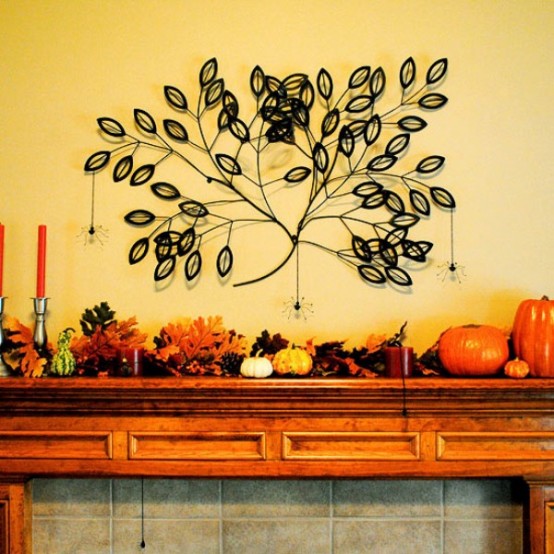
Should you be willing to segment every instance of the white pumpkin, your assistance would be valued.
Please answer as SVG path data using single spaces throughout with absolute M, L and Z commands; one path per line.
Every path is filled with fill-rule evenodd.
M 241 365 L 240 372 L 242 376 L 250 378 L 265 378 L 269 376 L 273 373 L 273 367 L 271 361 L 265 357 L 257 355 L 257 356 L 245 358 Z

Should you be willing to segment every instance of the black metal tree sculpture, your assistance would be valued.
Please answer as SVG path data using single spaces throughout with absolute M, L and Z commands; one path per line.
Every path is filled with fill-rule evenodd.
M 156 261 L 154 276 L 156 282 L 170 277 L 182 259 L 185 280 L 194 281 L 201 273 L 204 247 L 209 240 L 218 243 L 215 268 L 222 279 L 228 277 L 234 265 L 234 231 L 255 224 L 272 224 L 286 236 L 291 245 L 270 270 L 234 285 L 239 286 L 258 282 L 276 273 L 295 257 L 300 245 L 316 247 L 356 269 L 363 280 L 373 285 L 393 284 L 403 287 L 411 286 L 410 265 L 425 262 L 434 243 L 412 236 L 419 222 L 430 215 L 432 205 L 453 211 L 456 201 L 447 189 L 426 183 L 444 167 L 445 159 L 442 155 L 427 155 L 415 163 L 406 161 L 412 136 L 428 126 L 424 115 L 444 107 L 448 98 L 435 90 L 447 75 L 447 59 L 438 59 L 427 68 L 422 78 L 416 74 L 416 61 L 411 57 L 404 61 L 399 71 L 400 101 L 385 113 L 377 113 L 377 105 L 385 93 L 386 75 L 382 67 L 361 66 L 352 72 L 344 91 L 336 95 L 333 79 L 327 69 L 321 69 L 313 83 L 306 74 L 296 73 L 281 79 L 268 75 L 257 65 L 250 74 L 249 88 L 256 105 L 250 116 L 241 113 L 238 100 L 218 74 L 218 61 L 212 57 L 200 69 L 197 107 L 191 108 L 185 94 L 175 86 L 164 86 L 165 101 L 176 115 L 158 120 L 142 108 L 133 110 L 137 132 L 128 131 L 118 120 L 103 116 L 96 121 L 112 148 L 95 152 L 84 163 L 85 172 L 94 173 L 111 166 L 113 182 L 127 182 L 133 188 L 148 184 L 154 196 L 174 207 L 170 215 L 159 215 L 145 208 L 131 210 L 123 217 L 128 224 L 149 230 L 131 245 L 128 260 L 135 265 L 153 251 Z M 291 227 L 280 217 L 272 202 L 276 191 L 285 192 L 304 190 L 298 218 Z M 174 161 L 186 164 L 201 180 L 181 188 L 159 176 L 163 168 L 172 169 Z M 335 224 L 344 238 L 341 248 L 327 243 L 326 233 L 313 234 L 318 226 Z M 275 163 L 270 153 L 274 148 L 291 149 L 287 167 Z M 301 304 L 298 289 L 293 308 Z

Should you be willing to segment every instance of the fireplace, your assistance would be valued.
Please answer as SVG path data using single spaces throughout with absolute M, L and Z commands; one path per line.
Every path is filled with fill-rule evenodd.
M 137 480 L 149 478 L 192 480 L 209 479 L 222 483 L 239 478 L 255 480 L 344 480 L 393 479 L 405 482 L 420 479 L 457 482 L 469 478 L 521 480 L 526 484 L 524 540 L 529 553 L 549 552 L 554 549 L 554 385 L 548 380 L 414 378 L 406 381 L 405 391 L 399 379 L 281 379 L 253 380 L 200 377 L 176 379 L 102 379 L 32 380 L 11 378 L 0 381 L 0 523 L 7 553 L 31 552 L 30 480 L 36 477 Z

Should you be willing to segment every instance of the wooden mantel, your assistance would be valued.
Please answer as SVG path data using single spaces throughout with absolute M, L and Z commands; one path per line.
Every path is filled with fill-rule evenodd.
M 554 554 L 554 380 L 414 378 L 407 380 L 405 392 L 399 379 L 265 379 L 191 377 L 183 378 L 30 379 L 0 378 L 0 554 L 31 553 L 30 480 L 34 477 L 126 477 L 375 478 L 522 478 L 530 487 L 525 529 L 527 553 Z

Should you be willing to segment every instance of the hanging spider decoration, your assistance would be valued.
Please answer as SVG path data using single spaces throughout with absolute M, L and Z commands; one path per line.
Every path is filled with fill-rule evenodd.
M 109 236 L 109 231 L 101 225 L 95 226 L 95 189 L 96 185 L 95 178 L 95 173 L 92 173 L 91 200 L 91 212 L 89 225 L 85 227 L 81 227 L 81 230 L 77 238 L 84 240 L 84 246 L 97 243 L 102 246 Z
M 314 313 L 312 302 L 307 302 L 304 297 L 300 297 L 300 277 L 299 273 L 300 269 L 300 256 L 299 258 L 300 247 L 297 245 L 296 252 L 296 296 L 291 298 L 285 302 L 283 312 L 289 320 L 293 316 L 297 319 L 301 317 L 305 320 Z M 297 238 L 293 236 L 293 240 L 297 241 Z
M 442 264 L 438 265 L 439 271 L 436 276 L 444 282 L 448 279 L 450 281 L 457 281 L 460 285 L 466 276 L 465 271 L 465 266 L 460 265 L 455 261 L 454 250 L 454 211 L 451 209 L 450 228 L 450 259 Z
M 111 117 L 100 117 L 96 121 L 111 147 L 91 154 L 84 163 L 84 171 L 95 173 L 110 167 L 114 183 L 126 182 L 133 189 L 147 185 L 155 198 L 165 204 L 165 209 L 135 208 L 123 217 L 128 224 L 145 232 L 131 245 L 127 260 L 134 266 L 151 254 L 155 258 L 154 281 L 166 280 L 181 264 L 185 279 L 192 283 L 199 277 L 209 245 L 215 245 L 215 268 L 220 278 L 227 278 L 234 266 L 237 231 L 251 229 L 251 223 L 271 225 L 290 241 L 290 247 L 269 271 L 234 284 L 238 286 L 259 282 L 278 272 L 291 260 L 301 240 L 353 267 L 367 284 L 382 286 L 385 282 L 407 287 L 413 283 L 408 270 L 412 262 L 425 263 L 434 243 L 416 236 L 417 223 L 430 216 L 432 205 L 452 209 L 456 200 L 447 189 L 426 183 L 442 169 L 446 159 L 440 155 L 427 155 L 414 164 L 405 157 L 413 136 L 427 128 L 426 116 L 446 105 L 448 98 L 436 90 L 447 75 L 447 58 L 436 59 L 420 76 L 415 61 L 411 56 L 402 63 L 399 73 L 400 99 L 379 113 L 387 81 L 383 67 L 360 66 L 351 73 L 345 91 L 337 93 L 332 75 L 323 67 L 313 81 L 304 73 L 295 73 L 280 79 L 255 66 L 250 75 L 249 87 L 256 107 L 249 112 L 241 111 L 238 100 L 218 72 L 218 62 L 214 57 L 206 61 L 199 72 L 199 93 L 195 108 L 178 86 L 164 86 L 164 98 L 175 115 L 157 119 L 141 107 L 133 111 L 136 133 Z M 276 197 L 294 192 L 295 200 L 290 205 L 299 212 L 294 223 L 285 223 L 275 208 Z M 184 164 L 196 178 L 179 187 L 166 176 L 175 161 Z M 344 247 L 329 246 L 330 237 L 341 236 Z M 303 303 L 297 297 L 293 307 Z

